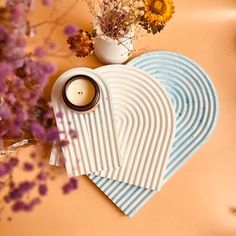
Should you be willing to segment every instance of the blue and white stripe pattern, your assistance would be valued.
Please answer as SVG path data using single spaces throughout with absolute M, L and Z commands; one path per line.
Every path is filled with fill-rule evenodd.
M 182 167 L 202 145 L 207 141 L 215 126 L 218 114 L 218 101 L 215 89 L 209 77 L 199 65 L 186 57 L 176 53 L 171 52 L 159 51 L 144 54 L 130 61 L 128 65 L 136 67 L 148 72 L 161 82 L 170 94 L 176 113 L 176 133 L 174 143 L 168 163 L 164 179 L 164 183 L 168 181 L 171 176 Z M 130 217 L 132 217 L 157 191 L 155 191 L 140 187 L 92 175 L 88 176 L 124 213 Z

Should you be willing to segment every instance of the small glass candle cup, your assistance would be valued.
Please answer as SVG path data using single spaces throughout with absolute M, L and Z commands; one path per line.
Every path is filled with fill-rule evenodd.
M 99 102 L 100 96 L 100 90 L 98 85 L 95 80 L 90 77 L 86 75 L 76 75 L 67 80 L 64 85 L 62 92 L 62 96 L 64 101 L 66 105 L 72 109 L 77 111 L 80 113 L 87 113 L 91 112 L 95 109 Z

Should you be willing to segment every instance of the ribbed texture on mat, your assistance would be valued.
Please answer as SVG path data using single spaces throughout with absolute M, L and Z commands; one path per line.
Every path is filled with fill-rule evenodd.
M 94 70 L 100 73 L 106 80 L 110 88 L 113 105 L 113 110 L 115 117 L 115 121 L 118 132 L 118 137 L 122 161 L 121 167 L 113 170 L 102 171 L 96 174 L 97 175 L 155 190 L 159 189 L 162 184 L 163 177 L 171 149 L 175 131 L 175 119 L 174 112 L 171 101 L 166 92 L 157 80 L 145 72 L 129 66 L 121 65 L 109 65 Z
M 168 91 L 172 99 L 175 109 L 177 122 L 175 139 L 165 175 L 164 179 L 164 183 L 196 152 L 208 139 L 216 123 L 218 111 L 218 101 L 214 87 L 208 75 L 203 71 L 201 67 L 191 60 L 179 54 L 164 51 L 162 52 L 153 52 L 141 55 L 128 63 L 130 65 L 144 70 L 155 76 Z M 105 178 L 89 175 L 89 178 L 116 204 L 124 213 L 130 217 L 134 215 L 157 191 L 154 191 L 116 181 L 109 180 Z
M 62 147 L 63 152 L 66 162 L 66 168 L 69 176 L 76 176 L 95 172 L 108 169 L 113 169 L 120 166 L 119 153 L 114 123 L 109 91 L 106 82 L 92 70 L 87 68 L 74 68 L 61 75 L 56 82 L 52 90 L 52 99 L 53 109 L 56 116 L 56 120 L 59 131 L 64 131 L 60 133 L 60 140 L 69 140 L 69 145 Z M 62 88 L 67 80 L 72 77 L 80 74 L 90 76 L 96 81 L 100 88 L 100 98 L 98 107 L 93 112 L 85 114 L 80 114 L 66 106 L 62 98 Z M 78 133 L 78 138 L 72 139 L 69 134 L 70 130 L 76 130 Z M 58 112 L 62 112 L 63 116 L 61 119 L 57 117 Z

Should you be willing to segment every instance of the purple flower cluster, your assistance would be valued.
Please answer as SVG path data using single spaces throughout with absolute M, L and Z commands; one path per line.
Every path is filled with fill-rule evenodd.
M 33 164 L 28 162 L 24 162 L 23 167 L 25 171 L 32 171 L 34 168 Z
M 7 163 L 1 163 L 0 161 L 0 177 L 2 177 L 6 175 L 10 172 L 11 169 L 9 164 Z
M 16 140 L 26 139 L 33 145 L 37 141 L 41 143 L 52 144 L 55 142 L 60 143 L 59 134 L 55 122 L 51 104 L 41 97 L 43 91 L 51 75 L 56 69 L 54 65 L 45 61 L 49 50 L 55 49 L 55 43 L 49 40 L 45 45 L 36 47 L 30 53 L 26 51 L 26 47 L 27 37 L 31 37 L 33 30 L 36 34 L 36 30 L 30 26 L 31 24 L 27 19 L 28 12 L 34 7 L 34 0 L 7 0 L 4 7 L 0 6 L 0 150 L 7 148 Z M 48 182 L 55 179 L 62 173 L 48 168 L 48 163 L 39 156 L 37 147 L 25 160 L 26 156 L 22 160 L 16 156 L 4 159 L 0 159 L 0 192 L 2 199 L 0 197 L 0 209 L 3 209 L 6 204 L 10 206 L 13 212 L 28 212 L 34 209 L 41 201 L 42 197 L 46 196 L 48 192 Z M 63 192 L 66 194 L 78 188 L 78 184 L 76 178 L 71 178 L 68 183 L 62 186 Z M 76 30 L 75 26 L 69 25 L 65 29 L 66 35 L 72 35 Z M 23 171 L 25 176 L 29 176 L 24 180 L 19 180 L 14 172 Z M 53 0 L 41 0 L 42 4 L 47 7 L 53 5 Z M 71 137 L 77 137 L 77 132 L 71 129 L 70 133 Z M 66 139 L 61 141 L 62 146 L 69 145 Z M 62 118 L 64 114 L 60 113 L 56 116 Z
M 47 185 L 43 184 L 40 184 L 38 188 L 38 191 L 41 196 L 45 196 L 46 195 L 48 190 Z
M 48 177 L 48 174 L 46 172 L 42 171 L 41 171 L 36 177 L 38 181 L 46 181 Z
M 12 205 L 12 209 L 14 212 L 25 211 L 27 212 L 32 210 L 36 205 L 40 204 L 41 200 L 40 202 L 40 198 L 37 198 L 37 197 L 31 200 L 31 201 L 27 203 L 21 200 L 17 201 Z
M 48 54 L 43 47 L 36 47 L 33 53 L 27 53 L 25 49 L 26 47 L 26 40 L 29 34 L 30 28 L 27 19 L 27 13 L 32 8 L 33 4 L 31 0 L 7 0 L 5 6 L 0 8 L 0 99 L 0 137 L 4 139 L 21 138 L 28 135 L 38 138 L 38 140 L 47 141 L 47 132 L 45 132 L 45 124 L 42 124 L 42 120 L 38 119 L 33 108 L 37 105 L 41 97 L 43 90 L 46 85 L 51 74 L 55 72 L 55 65 L 48 63 L 43 58 Z M 57 135 L 50 133 L 50 140 Z M 44 1 L 47 6 L 51 1 Z
M 17 158 L 11 157 L 13 158 L 10 158 L 8 162 L 0 162 L 0 178 L 2 178 L 10 173 L 11 173 L 12 169 L 16 166 L 17 166 L 19 161 Z
M 46 196 L 48 190 L 47 183 L 50 173 L 45 170 L 46 166 L 42 160 L 38 160 L 38 165 L 41 170 L 36 175 L 34 179 L 21 181 L 17 183 L 13 178 L 13 171 L 15 166 L 21 166 L 24 171 L 31 171 L 34 169 L 34 165 L 30 161 L 25 161 L 20 165 L 18 158 L 12 157 L 6 162 L 0 162 L 0 178 L 10 176 L 10 180 L 8 184 L 3 182 L 1 187 L 0 192 L 4 187 L 8 186 L 9 190 L 7 194 L 3 197 L 5 204 L 11 204 L 11 207 L 14 212 L 25 211 L 31 211 L 34 207 L 40 203 L 40 197 Z M 30 194 L 34 188 L 38 188 L 38 196 L 29 199 Z
M 20 199 L 28 192 L 34 187 L 34 182 L 24 181 L 25 182 L 21 182 L 18 187 L 13 187 L 9 193 L 9 194 L 4 197 L 4 200 L 8 203 L 12 201 L 14 201 Z
M 62 188 L 64 194 L 67 194 L 71 192 L 72 191 L 76 190 L 78 187 L 78 183 L 76 178 L 70 178 L 68 182 L 68 183 L 65 184 Z
M 126 35 L 130 29 L 131 25 L 134 24 L 135 21 L 133 13 L 132 8 L 128 7 L 131 6 L 125 2 L 120 1 L 122 2 L 119 3 L 115 0 L 103 0 L 101 3 L 100 9 L 100 13 L 97 17 L 98 22 L 103 33 L 108 36 L 114 39 L 118 39 L 118 40 Z

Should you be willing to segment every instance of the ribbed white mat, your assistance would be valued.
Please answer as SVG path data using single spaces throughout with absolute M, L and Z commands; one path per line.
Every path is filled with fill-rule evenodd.
M 114 170 L 103 171 L 96 175 L 155 190 L 159 190 L 163 177 L 170 152 L 175 131 L 175 116 L 171 101 L 165 90 L 155 78 L 143 71 L 135 68 L 124 65 L 108 65 L 96 69 L 108 82 L 112 97 L 115 119 L 118 133 L 122 162 L 121 167 Z
M 107 84 L 94 70 L 86 68 L 75 68 L 65 72 L 65 73 L 61 75 L 55 83 L 52 92 L 52 102 L 58 128 L 60 132 L 60 140 L 69 140 L 69 145 L 62 147 L 63 154 L 65 158 L 67 172 L 69 176 L 75 176 L 92 173 L 103 170 L 112 169 L 120 166 L 119 150 L 118 148 L 115 128 L 114 126 L 112 108 L 110 97 L 109 89 Z M 98 107 L 93 112 L 85 114 L 79 114 L 78 112 L 71 109 L 65 104 L 62 98 L 62 89 L 66 81 L 70 78 L 78 74 L 86 75 L 94 79 L 100 87 L 100 99 Z M 70 130 L 76 130 L 78 133 L 78 138 L 72 138 L 69 134 Z M 62 111 L 63 117 L 58 119 L 57 114 Z

